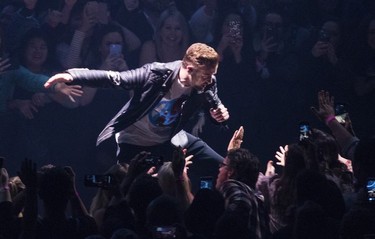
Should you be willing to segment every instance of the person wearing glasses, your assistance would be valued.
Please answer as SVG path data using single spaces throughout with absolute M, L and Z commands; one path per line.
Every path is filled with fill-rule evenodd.
M 260 165 L 258 157 L 253 154 L 248 150 L 244 148 L 233 148 L 228 151 L 227 155 L 220 164 L 219 171 L 216 182 L 216 189 L 221 192 L 224 197 L 226 203 L 225 207 L 226 213 L 231 213 L 242 219 L 237 221 L 248 222 L 243 224 L 244 230 L 251 234 L 251 238 L 268 238 L 269 234 L 268 217 L 264 204 L 263 197 L 260 193 L 256 191 L 255 187 L 259 174 L 259 167 Z

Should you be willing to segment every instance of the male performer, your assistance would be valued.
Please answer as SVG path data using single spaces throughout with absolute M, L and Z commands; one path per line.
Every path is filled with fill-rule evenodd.
M 124 89 L 133 91 L 132 97 L 106 126 L 97 138 L 97 145 L 115 134 L 118 145 L 117 157 L 119 161 L 128 163 L 133 157 L 141 151 L 147 151 L 153 154 L 164 156 L 165 159 L 170 160 L 172 154 L 171 139 L 174 144 L 187 149 L 187 155 L 194 155 L 195 160 L 203 158 L 214 160 L 220 162 L 224 159 L 200 139 L 182 130 L 191 117 L 202 109 L 209 111 L 212 118 L 219 124 L 230 118 L 227 109 L 220 101 L 217 95 L 216 79 L 214 75 L 217 71 L 219 60 L 219 56 L 213 48 L 201 43 L 195 43 L 188 48 L 182 60 L 166 63 L 151 63 L 137 69 L 121 72 L 81 69 L 71 69 L 64 73 L 60 73 L 53 76 L 46 82 L 45 87 L 49 87 L 57 82 L 63 82 L 94 87 L 120 87 Z M 211 99 L 207 100 L 208 94 Z

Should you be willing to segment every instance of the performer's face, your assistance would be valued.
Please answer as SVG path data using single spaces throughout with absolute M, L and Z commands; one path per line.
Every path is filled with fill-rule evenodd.
M 190 77 L 191 86 L 198 90 L 202 90 L 208 85 L 212 83 L 212 78 L 215 73 L 216 75 L 217 70 L 217 66 L 213 68 L 198 68 L 194 67 L 188 68 L 188 70 Z

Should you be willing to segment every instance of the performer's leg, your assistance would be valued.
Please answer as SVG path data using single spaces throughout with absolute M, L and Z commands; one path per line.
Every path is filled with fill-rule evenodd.
M 218 163 L 222 162 L 224 158 L 215 151 L 201 139 L 186 132 L 185 131 L 187 138 L 188 142 L 186 146 L 188 156 L 189 155 L 194 155 L 194 157 L 197 161 L 197 159 L 202 160 L 209 160 Z
M 117 154 L 116 159 L 117 157 L 118 162 L 125 163 L 129 164 L 131 160 L 132 159 L 138 154 L 143 151 L 149 152 L 153 155 L 157 156 L 161 156 L 164 160 L 165 161 L 170 161 L 172 158 L 173 153 L 173 149 L 171 146 L 169 141 L 167 142 L 159 145 L 151 146 L 141 146 L 129 144 L 124 143 L 118 144 Z
M 217 153 L 201 139 L 190 134 L 186 133 L 188 139 L 188 143 L 185 148 L 187 149 L 187 155 L 194 155 L 193 160 L 192 158 L 193 164 L 189 168 L 189 177 L 191 181 L 192 187 L 192 191 L 195 192 L 199 190 L 200 182 L 200 177 L 205 176 L 212 176 L 215 182 L 218 172 L 218 167 L 219 163 L 223 161 L 223 157 Z

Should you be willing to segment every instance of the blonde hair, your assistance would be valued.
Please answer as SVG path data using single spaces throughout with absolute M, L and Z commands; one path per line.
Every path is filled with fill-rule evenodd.
M 183 55 L 185 51 L 188 47 L 189 41 L 190 41 L 189 28 L 187 21 L 180 11 L 179 13 L 179 11 L 173 5 L 162 12 L 159 18 L 159 19 L 154 36 L 154 39 L 156 46 L 158 56 L 161 57 L 163 56 L 162 52 L 162 41 L 161 30 L 165 24 L 166 20 L 172 17 L 176 18 L 180 25 L 182 33 L 183 33 L 181 41 L 179 44 L 180 49 L 179 49 L 181 57 Z
M 187 50 L 183 58 L 183 63 L 185 66 L 190 63 L 199 68 L 216 68 L 219 62 L 219 56 L 217 52 L 211 47 L 205 44 L 201 43 L 193 43 Z
M 191 203 L 192 200 L 189 195 L 190 191 L 190 183 L 188 178 L 184 176 L 180 179 L 176 179 L 176 176 L 173 171 L 172 164 L 171 162 L 165 162 L 160 168 L 157 175 L 159 184 L 164 194 L 177 198 L 181 205 L 184 209 L 187 209 Z

